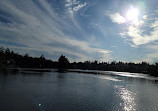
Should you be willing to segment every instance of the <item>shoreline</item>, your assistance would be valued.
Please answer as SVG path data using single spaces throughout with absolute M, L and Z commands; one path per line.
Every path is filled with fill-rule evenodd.
M 107 75 L 114 76 L 125 77 L 134 78 L 138 78 L 152 80 L 158 81 L 158 77 L 152 76 L 150 74 L 136 73 L 125 72 L 109 71 L 94 70 L 90 70 L 74 69 L 66 69 L 62 71 L 57 70 L 59 69 L 51 68 L 42 68 L 44 69 L 40 68 L 4 68 L 6 69 L 5 72 L 6 74 L 8 71 L 8 75 L 9 73 L 13 73 L 15 74 L 19 72 L 25 74 L 41 74 L 45 72 L 54 72 L 65 73 L 72 72 L 88 74 L 99 75 Z

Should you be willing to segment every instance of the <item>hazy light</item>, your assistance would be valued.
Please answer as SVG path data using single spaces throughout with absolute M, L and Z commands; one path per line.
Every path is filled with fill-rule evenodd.
M 138 21 L 139 11 L 137 8 L 132 8 L 128 10 L 126 14 L 126 19 L 132 22 L 137 22 Z
M 147 15 L 145 15 L 144 14 L 143 19 L 147 19 Z

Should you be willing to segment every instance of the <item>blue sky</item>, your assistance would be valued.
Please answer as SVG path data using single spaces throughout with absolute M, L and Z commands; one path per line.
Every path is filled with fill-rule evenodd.
M 70 61 L 83 61 L 88 60 L 111 61 L 140 62 L 145 61 L 152 63 L 158 61 L 158 0 L 0 0 L 0 46 L 7 47 L 21 54 L 29 53 L 29 55 L 34 56 L 41 56 L 43 53 L 45 57 L 53 60 L 57 60 L 60 55 L 63 54 L 67 56 Z

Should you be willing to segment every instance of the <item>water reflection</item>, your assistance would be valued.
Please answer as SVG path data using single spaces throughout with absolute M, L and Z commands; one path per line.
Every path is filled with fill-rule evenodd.
M 122 81 L 122 80 L 109 76 L 102 76 L 104 75 L 98 76 L 98 75 L 95 77 L 102 79 L 113 81 L 117 82 Z
M 48 72 L 36 73 L 25 71 L 21 71 L 16 74 L 0 75 L 0 111 L 12 111 L 10 110 L 19 111 L 17 110 L 24 111 L 66 111 L 124 111 L 158 111 L 158 93 L 157 95 L 158 89 L 158 85 L 155 80 L 140 78 L 124 77 L 120 76 L 102 75 L 79 74 L 77 73 L 68 73 Z
M 65 78 L 65 73 L 58 73 L 57 75 L 57 79 L 58 78 L 60 79 Z
M 122 109 L 125 111 L 135 111 L 136 110 L 135 107 L 136 106 L 135 102 L 135 98 L 136 94 L 128 90 L 122 86 L 117 85 L 113 86 L 116 88 L 116 94 L 120 97 L 122 101 L 120 102 L 120 106 L 124 108 Z

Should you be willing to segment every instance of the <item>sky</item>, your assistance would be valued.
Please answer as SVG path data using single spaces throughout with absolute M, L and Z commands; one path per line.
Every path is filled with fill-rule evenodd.
M 158 62 L 158 0 L 0 0 L 0 46 L 5 48 L 9 48 L 23 55 L 27 53 L 31 56 L 41 56 L 42 54 L 47 58 L 54 60 L 57 60 L 61 54 L 65 55 L 71 62 L 76 61 L 96 60 L 100 61 L 108 62 L 113 61 L 136 62 L 140 62 L 145 61 L 151 63 Z

